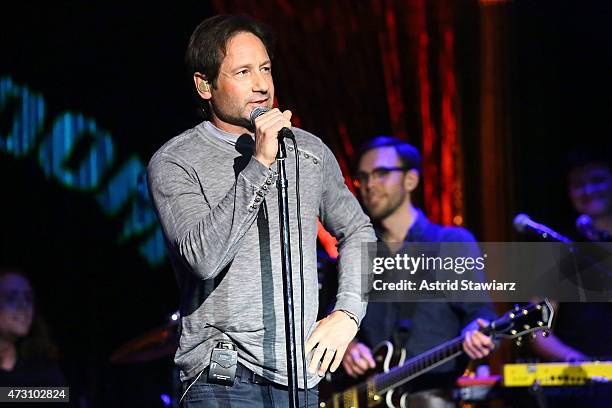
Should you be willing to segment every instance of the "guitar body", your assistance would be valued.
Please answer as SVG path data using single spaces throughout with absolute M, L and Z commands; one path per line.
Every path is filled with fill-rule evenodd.
M 395 390 L 390 390 L 374 400 L 368 393 L 367 387 L 363 387 L 362 384 L 354 384 L 358 381 L 363 381 L 363 377 L 369 377 L 378 373 L 389 372 L 393 367 L 402 366 L 406 359 L 406 353 L 405 349 L 396 349 L 389 340 L 379 344 L 373 351 L 373 356 L 376 363 L 376 367 L 368 371 L 359 379 L 355 379 L 345 374 L 334 378 L 333 385 L 329 382 L 322 381 L 319 385 L 319 389 L 321 400 L 325 400 L 325 407 L 380 407 L 397 408 L 401 407 L 401 395 L 395 395 Z M 343 389 L 345 391 L 333 393 L 339 389 Z

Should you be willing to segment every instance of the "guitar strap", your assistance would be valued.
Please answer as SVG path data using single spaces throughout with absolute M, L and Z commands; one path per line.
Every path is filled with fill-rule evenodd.
M 414 302 L 393 303 L 393 305 L 396 319 L 390 339 L 394 348 L 394 359 L 403 347 L 404 348 L 414 333 L 413 328 L 413 317 L 418 303 Z M 403 247 L 400 251 L 410 252 L 408 248 L 411 242 L 441 242 L 443 237 L 443 228 L 434 224 L 428 224 L 428 228 L 421 231 L 417 241 L 416 236 L 409 231 L 405 239 Z
M 399 353 L 400 350 L 405 347 L 413 332 L 413 321 L 414 311 L 416 306 L 416 302 L 404 302 L 400 303 L 394 303 L 396 310 L 396 319 L 391 337 L 391 341 L 394 348 L 394 354 Z

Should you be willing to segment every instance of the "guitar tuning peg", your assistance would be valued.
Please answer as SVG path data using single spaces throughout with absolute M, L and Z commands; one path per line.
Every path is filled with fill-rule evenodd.
M 532 332 L 531 334 L 531 338 L 533 339 L 537 338 L 537 332 Z
M 542 336 L 544 337 L 548 337 L 550 334 L 551 333 L 547 330 L 543 330 L 542 332 Z
M 521 347 L 522 345 L 522 336 L 517 338 L 515 344 L 517 345 L 515 346 Z
M 518 312 L 520 309 L 519 305 L 517 304 L 514 305 L 514 310 Z

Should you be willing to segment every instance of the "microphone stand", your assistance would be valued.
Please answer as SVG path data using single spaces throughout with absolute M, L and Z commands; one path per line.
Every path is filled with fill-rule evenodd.
M 284 128 L 278 134 L 278 140 L 279 148 L 277 154 L 277 158 L 278 178 L 277 182 L 279 215 L 281 250 L 283 283 L 284 305 L 285 329 L 287 364 L 288 382 L 289 404 L 289 408 L 298 408 L 299 404 L 298 395 L 297 364 L 295 331 L 292 274 L 289 219 L 288 198 L 287 190 L 288 184 L 286 175 L 285 160 L 287 156 L 285 142 Z

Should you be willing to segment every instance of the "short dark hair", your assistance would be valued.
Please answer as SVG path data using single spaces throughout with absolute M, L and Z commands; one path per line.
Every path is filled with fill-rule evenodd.
M 185 55 L 185 62 L 191 78 L 197 72 L 203 73 L 214 88 L 216 84 L 220 67 L 225 56 L 228 41 L 237 34 L 244 32 L 251 33 L 259 38 L 264 45 L 271 60 L 273 59 L 275 38 L 270 28 L 264 24 L 242 15 L 216 15 L 201 22 L 191 35 Z M 202 109 L 205 117 L 210 119 L 211 113 L 208 104 L 200 98 L 196 91 L 192 88 L 199 105 Z
M 387 147 L 393 147 L 399 156 L 402 166 L 408 170 L 414 169 L 421 173 L 422 161 L 418 149 L 412 145 L 396 137 L 388 136 L 377 136 L 368 140 L 360 146 L 358 158 L 360 159 L 368 151 L 378 148 Z

